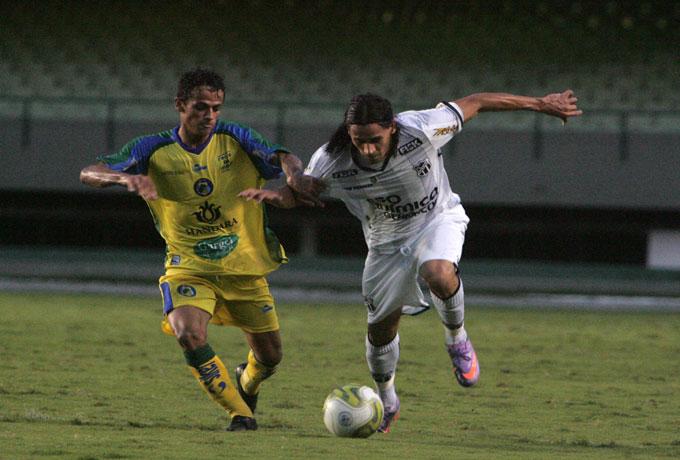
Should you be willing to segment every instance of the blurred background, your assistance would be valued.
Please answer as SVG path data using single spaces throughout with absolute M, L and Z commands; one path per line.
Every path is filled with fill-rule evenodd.
M 476 92 L 493 91 L 537 96 L 573 89 L 585 114 L 562 126 L 559 120 L 524 112 L 481 114 L 442 150 L 453 190 L 460 194 L 470 219 L 463 260 L 493 262 L 552 264 L 601 264 L 663 272 L 677 284 L 680 261 L 680 1 L 520 1 L 472 2 L 319 0 L 176 2 L 147 1 L 143 2 L 36 2 L 27 7 L 4 2 L 0 8 L 0 189 L 1 242 L 7 271 L 19 265 L 26 251 L 45 250 L 34 261 L 46 261 L 55 250 L 151 251 L 161 256 L 164 246 L 142 200 L 121 190 L 96 191 L 78 183 L 78 172 L 98 155 L 117 151 L 130 139 L 178 125 L 173 99 L 180 74 L 193 66 L 211 67 L 223 74 L 227 88 L 222 118 L 250 125 L 271 140 L 290 147 L 305 163 L 341 121 L 345 106 L 354 94 L 371 91 L 389 98 L 397 111 L 426 108 Z M 360 259 L 366 253 L 360 227 L 339 202 L 330 202 L 326 209 L 269 210 L 271 224 L 291 255 L 309 261 Z

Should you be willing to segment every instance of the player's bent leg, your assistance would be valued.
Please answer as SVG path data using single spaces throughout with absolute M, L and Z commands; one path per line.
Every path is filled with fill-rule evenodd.
M 196 307 L 190 306 L 181 306 L 171 311 L 168 316 L 168 321 L 176 335 L 178 341 L 184 352 L 185 359 L 192 373 L 201 386 L 212 399 L 232 416 L 232 422 L 237 418 L 253 419 L 245 424 L 250 429 L 257 429 L 252 412 L 243 400 L 232 383 L 225 365 L 206 342 L 207 332 L 207 324 L 210 318 L 208 313 Z
M 254 414 L 257 404 L 259 392 L 262 382 L 272 376 L 278 369 L 278 365 L 282 358 L 282 350 L 280 334 L 278 330 L 260 333 L 255 333 L 244 331 L 247 339 L 251 347 L 248 357 L 248 361 L 239 365 L 235 370 L 238 392 Z
M 431 260 L 424 263 L 421 267 L 419 273 L 427 283 L 430 290 L 432 301 L 445 327 L 447 338 L 447 344 L 465 340 L 467 336 L 464 327 L 464 315 L 465 311 L 464 300 L 464 292 L 462 282 L 456 272 L 456 266 L 451 262 L 443 260 Z
M 458 288 L 459 280 L 456 271 L 456 265 L 447 260 L 428 260 L 422 264 L 419 270 L 419 274 L 425 281 L 432 292 L 441 299 L 447 298 L 453 295 Z
M 464 327 L 464 293 L 463 284 L 456 272 L 456 268 L 453 263 L 442 260 L 432 260 L 424 263 L 420 270 L 420 274 L 424 278 L 431 290 L 432 301 L 440 316 L 446 330 L 446 347 L 454 368 L 454 373 L 458 381 L 462 386 L 467 387 L 474 385 L 478 381 L 480 368 L 476 354 Z
M 397 309 L 382 320 L 376 323 L 369 324 L 366 340 L 366 357 L 369 369 L 377 388 L 384 407 L 383 421 L 378 429 L 379 432 L 387 433 L 391 423 L 399 417 L 400 403 L 394 385 L 395 375 L 400 353 L 398 327 L 402 309 Z
M 167 321 L 170 325 L 179 344 L 184 351 L 193 350 L 201 347 L 206 344 L 207 334 L 207 325 L 210 319 L 210 314 L 203 310 L 197 307 L 189 305 L 183 305 L 175 308 L 168 313 Z
M 279 329 L 272 331 L 255 333 L 247 331 L 244 332 L 252 351 L 253 351 L 260 362 L 266 363 L 276 366 L 282 359 L 282 343 Z

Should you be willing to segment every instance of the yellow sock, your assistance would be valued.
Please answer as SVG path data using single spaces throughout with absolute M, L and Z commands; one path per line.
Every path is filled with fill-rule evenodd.
M 263 381 L 268 378 L 276 372 L 279 366 L 277 365 L 270 367 L 258 361 L 251 349 L 248 356 L 248 364 L 241 376 L 241 384 L 243 389 L 246 394 L 253 395 L 257 394 Z
M 186 360 L 192 373 L 199 382 L 199 383 L 212 399 L 229 413 L 232 417 L 237 415 L 253 417 L 252 412 L 243 400 L 229 378 L 228 372 L 222 361 L 214 352 L 210 346 L 206 344 L 205 346 L 185 353 Z

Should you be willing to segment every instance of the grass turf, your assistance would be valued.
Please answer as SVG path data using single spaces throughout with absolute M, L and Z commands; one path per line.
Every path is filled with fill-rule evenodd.
M 443 343 L 443 331 L 435 312 L 404 318 L 400 327 L 401 357 L 396 383 L 402 406 L 401 416 L 387 435 L 377 434 L 365 440 L 335 438 L 326 431 L 321 415 L 322 402 L 335 385 L 352 382 L 372 384 L 364 358 L 365 313 L 361 305 L 278 304 L 285 356 L 278 373 L 263 387 L 257 412 L 258 432 L 226 433 L 228 417 L 204 394 L 187 369 L 175 339 L 160 332 L 161 306 L 159 298 L 0 293 L 0 459 L 187 459 L 341 459 L 366 458 L 417 459 L 459 458 L 464 459 L 659 459 L 680 457 L 680 315 L 655 313 L 599 313 L 477 308 L 467 310 L 467 328 L 480 360 L 481 378 L 476 387 L 465 389 L 456 384 Z M 209 326 L 209 342 L 230 369 L 246 359 L 247 346 L 239 329 Z

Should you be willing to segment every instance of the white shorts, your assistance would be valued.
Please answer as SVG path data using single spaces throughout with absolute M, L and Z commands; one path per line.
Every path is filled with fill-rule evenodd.
M 428 306 L 418 281 L 419 267 L 428 260 L 448 260 L 457 266 L 461 258 L 465 234 L 469 220 L 461 205 L 444 212 L 431 221 L 423 232 L 411 238 L 395 253 L 387 254 L 379 254 L 369 251 L 364 267 L 362 283 L 362 292 L 368 312 L 368 323 L 372 324 L 382 320 L 395 310 L 404 307 L 424 307 Z

